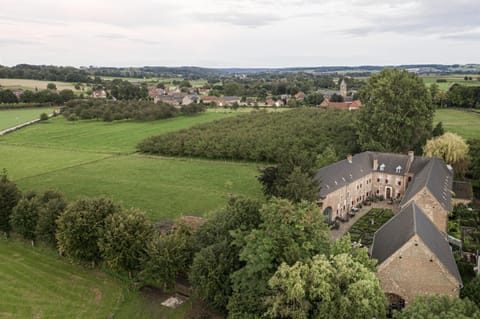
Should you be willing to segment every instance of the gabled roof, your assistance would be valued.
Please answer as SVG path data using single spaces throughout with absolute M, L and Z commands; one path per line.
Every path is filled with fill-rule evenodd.
M 401 208 L 402 207 L 410 202 L 416 194 L 426 187 L 430 193 L 433 195 L 445 210 L 450 211 L 450 207 L 451 195 L 450 191 L 452 188 L 453 179 L 452 172 L 447 167 L 442 159 L 436 158 L 431 158 L 425 166 L 415 175 L 404 196 L 400 204 Z
M 462 281 L 456 263 L 447 240 L 420 208 L 413 202 L 407 206 L 385 224 L 375 233 L 372 246 L 372 258 L 377 259 L 380 264 L 390 257 L 412 238 L 416 234 L 420 237 L 422 241 L 451 274 L 461 285 Z
M 350 163 L 346 159 L 324 167 L 319 170 L 315 176 L 315 180 L 320 181 L 320 196 L 322 197 L 338 189 L 347 185 L 353 181 L 366 175 L 372 171 L 372 152 L 364 152 L 352 156 L 352 162 Z

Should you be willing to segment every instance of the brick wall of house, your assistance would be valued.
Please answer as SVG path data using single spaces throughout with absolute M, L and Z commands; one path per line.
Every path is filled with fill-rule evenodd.
M 338 216 L 343 216 L 354 206 L 362 202 L 369 197 L 372 193 L 372 173 L 366 175 L 331 193 L 327 195 L 325 199 L 322 200 L 322 209 L 324 210 L 328 207 L 332 207 L 332 219 Z
M 442 294 L 454 297 L 459 297 L 459 284 L 443 265 L 440 261 L 436 260 L 432 252 L 424 244 L 419 237 L 415 235 L 412 239 L 379 266 L 377 274 L 383 290 L 387 293 L 393 293 L 405 299 L 406 303 L 411 302 L 415 296 L 430 294 Z
M 391 197 L 396 198 L 401 197 L 405 193 L 407 177 L 402 175 L 390 174 L 379 172 L 375 172 L 371 175 L 373 175 L 373 190 L 374 194 L 373 195 L 386 197 L 385 187 L 391 187 L 392 189 Z
M 425 187 L 412 198 L 416 203 L 423 211 L 433 222 L 438 229 L 444 233 L 448 232 L 447 231 L 447 225 L 448 215 L 449 211 L 446 211 L 443 207 L 433 195 Z

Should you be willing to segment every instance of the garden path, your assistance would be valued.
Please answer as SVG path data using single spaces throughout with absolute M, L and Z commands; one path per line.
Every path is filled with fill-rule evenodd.
M 388 204 L 385 200 L 380 202 L 372 202 L 372 206 L 363 206 L 355 215 L 355 216 L 350 218 L 348 222 L 340 222 L 340 228 L 331 230 L 331 239 L 335 241 L 340 238 L 347 233 L 350 228 L 363 216 L 369 211 L 373 208 L 383 208 L 392 209 L 395 214 L 399 212 L 398 204 Z

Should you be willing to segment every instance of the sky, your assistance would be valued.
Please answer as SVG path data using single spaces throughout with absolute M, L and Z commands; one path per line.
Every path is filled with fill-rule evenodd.
M 10 66 L 23 63 L 80 66 L 146 66 L 261 67 L 327 66 L 332 65 L 388 65 L 433 63 L 446 64 L 480 63 L 480 0 L 234 0 L 63 0 L 0 0 L 0 65 Z

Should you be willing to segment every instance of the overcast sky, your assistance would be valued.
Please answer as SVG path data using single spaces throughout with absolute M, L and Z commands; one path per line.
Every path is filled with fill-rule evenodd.
M 275 67 L 298 66 L 433 63 L 480 63 L 480 0 L 241 0 L 64 0 L 0 0 L 0 64 L 13 65 L 22 63 L 84 66 L 133 66 L 156 65 L 176 66 L 187 65 L 214 67 Z

